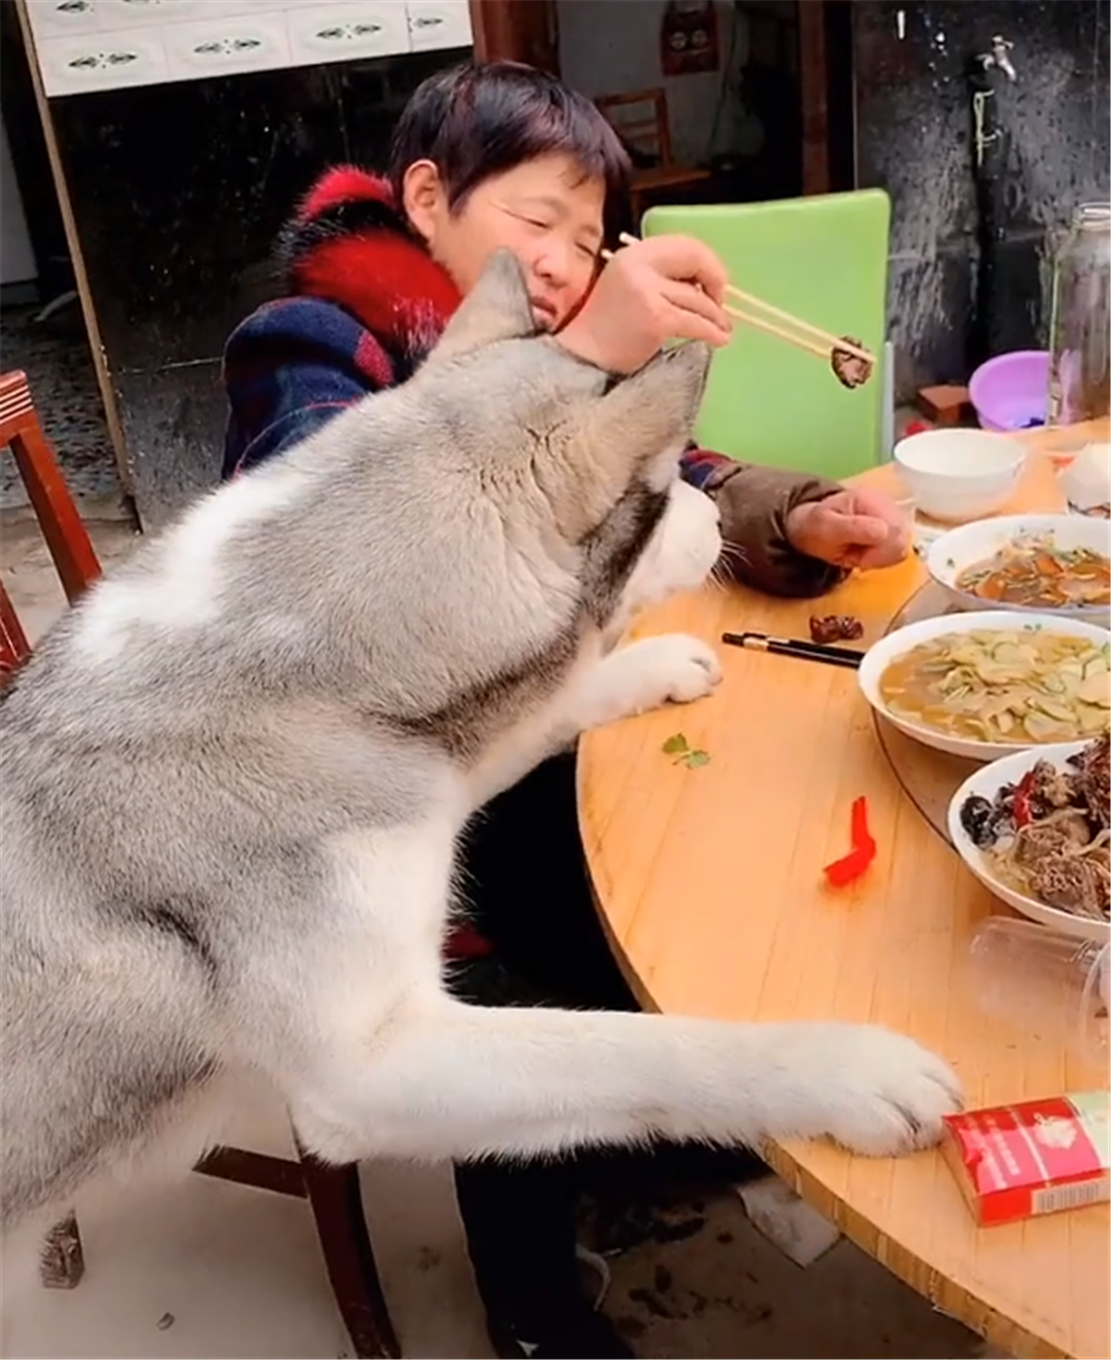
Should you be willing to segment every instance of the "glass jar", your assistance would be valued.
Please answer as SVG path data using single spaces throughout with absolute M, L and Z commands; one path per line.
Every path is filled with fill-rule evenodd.
M 1082 204 L 1073 215 L 1072 223 L 1057 252 L 1054 267 L 1050 331 L 1049 425 L 1067 425 L 1108 415 L 1111 410 L 1111 203 Z

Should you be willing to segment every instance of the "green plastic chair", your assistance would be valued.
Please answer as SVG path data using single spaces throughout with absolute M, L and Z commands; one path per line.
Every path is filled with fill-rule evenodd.
M 729 456 L 840 479 L 875 466 L 885 454 L 885 376 L 883 372 L 890 200 L 882 190 L 861 191 L 764 203 L 652 207 L 644 216 L 642 235 L 681 233 L 703 240 L 720 256 L 734 285 L 834 335 L 857 337 L 877 356 L 877 370 L 866 384 L 854 390 L 843 388 L 823 359 L 739 322 L 729 345 L 716 353 L 694 436 L 701 445 Z

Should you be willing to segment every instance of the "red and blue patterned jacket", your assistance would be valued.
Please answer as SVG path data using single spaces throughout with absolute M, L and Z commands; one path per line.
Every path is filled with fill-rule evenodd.
M 369 393 L 403 383 L 431 350 L 461 298 L 453 281 L 416 241 L 399 216 L 387 182 L 350 166 L 328 171 L 307 196 L 284 233 L 281 246 L 288 296 L 260 307 L 233 332 L 224 351 L 224 379 L 230 405 L 222 476 L 230 478 L 312 435 L 337 413 Z M 683 477 L 718 500 L 724 537 L 742 550 L 728 555 L 733 570 L 749 584 L 778 595 L 814 595 L 834 585 L 842 573 L 793 551 L 785 538 L 786 513 L 796 505 L 828 495 L 837 484 L 732 460 L 712 452 L 692 448 L 683 459 Z

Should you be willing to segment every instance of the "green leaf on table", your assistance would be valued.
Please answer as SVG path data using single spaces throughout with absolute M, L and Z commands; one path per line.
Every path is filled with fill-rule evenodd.
M 689 749 L 687 740 L 683 733 L 676 733 L 667 739 L 662 746 L 662 750 L 664 754 L 675 755 L 686 753 Z
M 689 752 L 685 757 L 684 762 L 689 769 L 697 768 L 707 765 L 710 761 L 710 754 L 704 750 L 696 749 Z

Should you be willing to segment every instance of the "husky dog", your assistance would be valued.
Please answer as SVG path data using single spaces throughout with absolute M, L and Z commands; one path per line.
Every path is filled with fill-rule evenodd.
M 51 633 L 2 701 L 1 827 L 2 1228 L 30 1241 L 88 1192 L 148 1167 L 189 1166 L 221 1135 L 222 1116 L 248 1079 L 262 1079 L 284 1099 L 301 1142 L 320 1157 L 344 1163 L 381 1154 L 426 1159 L 533 1154 L 662 1138 L 757 1144 L 769 1137 L 828 1135 L 863 1154 L 893 1155 L 932 1143 L 959 1095 L 948 1067 L 908 1039 L 866 1026 L 803 1023 L 754 1026 L 675 1017 L 469 1007 L 448 994 L 441 959 L 457 838 L 475 810 L 586 728 L 661 704 L 707 696 L 720 677 L 713 651 L 694 637 L 664 636 L 614 648 L 634 610 L 706 578 L 721 549 L 714 503 L 679 480 L 676 467 L 705 384 L 709 354 L 694 344 L 668 352 L 620 383 L 535 333 L 527 291 L 513 258 L 499 254 L 410 383 L 364 400 L 296 449 L 215 492 L 88 595 Z

